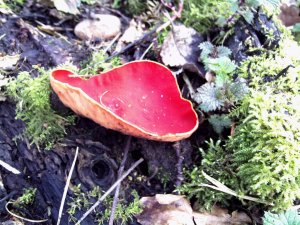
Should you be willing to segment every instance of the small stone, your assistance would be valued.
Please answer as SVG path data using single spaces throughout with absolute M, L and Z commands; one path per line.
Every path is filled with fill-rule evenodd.
M 83 40 L 95 40 L 100 39 L 102 40 L 115 38 L 114 37 L 120 32 L 121 28 L 121 22 L 119 18 L 115 16 L 111 15 L 105 15 L 100 14 L 96 15 L 97 20 L 93 20 L 87 19 L 82 21 L 78 24 L 76 26 L 74 30 L 75 35 L 79 38 Z

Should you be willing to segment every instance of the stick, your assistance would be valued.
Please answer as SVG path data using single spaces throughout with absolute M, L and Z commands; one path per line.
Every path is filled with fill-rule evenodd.
M 0 165 L 6 169 L 7 170 L 11 172 L 12 172 L 12 173 L 17 175 L 21 173 L 20 171 L 10 165 L 5 162 L 1 160 L 0 161 Z
M 183 155 L 185 151 L 182 151 L 182 149 L 181 145 L 179 141 L 178 141 L 173 144 L 173 148 L 176 150 L 177 162 L 176 166 L 177 174 L 175 184 L 176 188 L 177 187 L 181 186 L 182 182 L 184 179 L 183 175 L 182 166 L 184 160 L 184 156 Z
M 132 137 L 130 136 L 129 136 L 126 143 L 124 151 L 124 155 L 118 171 L 118 179 L 120 179 L 124 170 L 125 165 L 128 155 L 129 150 Z M 119 183 L 116 188 L 112 205 L 111 212 L 109 220 L 109 225 L 113 225 L 114 217 L 115 217 L 115 213 L 118 202 L 119 192 L 121 185 L 121 183 Z
M 229 188 L 217 180 L 213 178 L 208 175 L 203 171 L 202 172 L 203 176 L 214 185 L 206 184 L 200 184 L 200 186 L 204 187 L 208 187 L 215 190 L 223 192 L 227 194 L 232 195 L 239 198 L 248 200 L 252 201 L 269 205 L 273 205 L 271 203 L 261 200 L 261 199 L 249 196 L 242 196 L 237 193 L 233 190 Z
M 121 33 L 118 33 L 117 35 L 109 44 L 103 51 L 104 54 L 106 54 L 113 45 L 119 38 L 121 35 Z
M 48 219 L 36 220 L 29 219 L 18 215 L 12 212 L 8 209 L 8 206 L 9 204 L 13 204 L 13 202 L 7 202 L 5 206 L 6 211 L 14 217 L 28 222 L 35 223 L 42 223 L 48 221 Z
M 72 175 L 76 162 L 78 154 L 78 152 L 79 148 L 77 146 L 76 150 L 72 165 L 71 166 L 68 177 L 67 178 L 66 184 L 64 190 L 61 203 L 58 216 L 57 225 L 59 225 L 60 224 L 63 211 L 63 209 L 66 197 L 70 182 Z
M 141 158 L 136 162 L 123 174 L 121 178 L 116 181 L 104 194 L 87 212 L 83 215 L 75 225 L 80 225 L 81 222 L 97 207 L 112 191 L 117 187 L 119 183 L 129 175 L 138 165 L 144 161 L 145 160 Z
M 145 59 L 144 58 L 149 51 L 153 46 L 153 43 L 151 43 L 142 55 L 139 60 Z

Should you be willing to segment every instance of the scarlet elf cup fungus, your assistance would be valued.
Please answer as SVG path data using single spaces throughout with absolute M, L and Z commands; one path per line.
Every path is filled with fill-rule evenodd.
M 77 113 L 88 118 L 105 127 L 130 135 L 158 141 L 177 141 L 188 137 L 198 128 L 198 120 L 196 112 L 193 109 L 191 102 L 182 98 L 175 76 L 172 73 L 168 68 L 158 63 L 150 61 L 133 61 L 104 73 L 94 76 L 89 79 L 83 79 L 66 70 L 55 70 L 51 73 L 50 80 L 52 88 L 57 94 L 63 103 Z

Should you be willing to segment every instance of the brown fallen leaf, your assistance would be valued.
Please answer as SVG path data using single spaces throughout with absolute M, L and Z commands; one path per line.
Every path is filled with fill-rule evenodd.
M 294 5 L 292 5 L 282 4 L 280 8 L 281 12 L 280 13 L 279 18 L 285 26 L 291 26 L 297 23 L 300 23 L 300 18 L 299 14 L 300 10 L 298 6 Z
M 193 213 L 194 220 L 196 225 L 242 225 L 251 224 L 252 221 L 246 213 L 242 212 L 235 211 L 230 215 L 226 209 L 218 207 L 219 206 L 214 206 L 211 211 L 210 213 L 206 212 L 202 213 L 196 212 Z
M 184 24 L 175 23 L 172 31 L 168 35 L 164 41 L 160 54 L 162 58 L 163 63 L 170 66 L 175 67 L 183 67 L 183 68 L 193 72 L 197 72 L 204 75 L 202 70 L 203 70 L 198 60 L 201 52 L 199 48 L 199 44 L 204 41 L 204 38 L 197 32 L 192 28 L 189 28 L 183 25 Z
M 136 215 L 138 222 L 143 225 L 210 225 L 244 225 L 248 224 L 252 222 L 250 218 L 244 213 L 235 211 L 230 215 L 227 210 L 216 206 L 213 207 L 210 213 L 206 212 L 202 213 L 197 212 L 193 212 L 189 202 L 184 196 L 179 195 L 165 194 L 158 194 L 153 197 L 145 197 L 141 198 L 141 203 L 144 210 L 138 215 Z
M 79 0 L 53 0 L 54 5 L 57 10 L 67 13 L 74 14 L 74 15 L 79 14 L 79 11 L 77 7 L 80 5 L 81 1 Z
M 143 225 L 194 225 L 192 214 L 192 209 L 188 201 L 183 197 L 185 196 L 166 194 L 167 195 L 158 194 L 153 197 L 145 197 L 141 198 L 141 202 L 144 209 L 140 214 L 136 216 L 139 223 Z
M 119 40 L 115 51 L 117 52 L 119 51 L 127 45 L 127 44 L 132 43 L 141 37 L 142 37 L 143 33 L 143 30 L 140 23 L 138 23 L 134 20 L 131 20 L 129 26 L 125 31 Z

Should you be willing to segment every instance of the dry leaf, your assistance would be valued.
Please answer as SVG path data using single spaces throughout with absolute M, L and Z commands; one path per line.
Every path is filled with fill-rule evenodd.
M 141 200 L 142 205 L 144 209 L 143 209 L 142 213 L 136 216 L 138 222 L 144 225 L 194 225 L 192 214 L 192 209 L 188 201 L 183 197 L 185 196 L 166 194 L 167 195 L 158 194 L 153 197 L 143 197 Z
M 281 10 L 279 17 L 279 18 L 285 26 L 291 26 L 297 23 L 300 23 L 300 18 L 299 14 L 300 10 L 299 9 L 296 5 L 292 5 L 282 4 L 280 8 Z
M 79 14 L 79 11 L 77 7 L 80 5 L 80 0 L 53 0 L 54 5 L 57 10 L 67 13 L 74 14 L 74 15 Z
M 194 220 L 196 225 L 244 225 L 248 224 L 252 222 L 248 215 L 242 212 L 239 212 L 235 211 L 230 215 L 226 209 L 221 208 L 217 206 L 214 206 L 209 214 L 208 212 L 200 213 L 194 212 L 193 214 Z
M 118 52 L 119 51 L 127 45 L 127 44 L 132 43 L 138 39 L 143 35 L 143 29 L 141 28 L 141 24 L 136 22 L 137 21 L 131 20 L 129 26 L 125 31 L 121 38 L 120 38 L 116 47 L 116 51 Z
M 185 69 L 202 74 L 202 69 L 198 61 L 200 54 L 199 44 L 204 41 L 203 37 L 197 32 L 192 28 L 188 28 L 182 24 L 174 24 L 173 31 L 169 32 L 169 34 L 164 41 L 160 55 L 164 64 L 174 67 L 181 67 L 181 66 Z
M 11 55 L 5 55 L 7 56 L 0 57 L 0 70 L 13 70 L 20 57 L 20 55 L 15 55 L 9 56 Z

